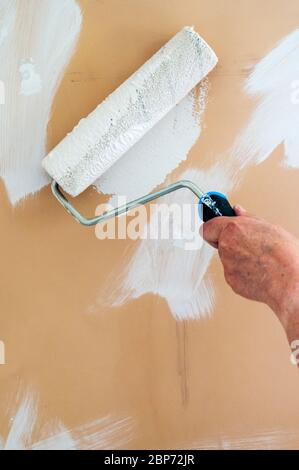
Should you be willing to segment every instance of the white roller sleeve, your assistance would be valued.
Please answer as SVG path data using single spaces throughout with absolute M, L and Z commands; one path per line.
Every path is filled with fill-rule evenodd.
M 68 193 L 73 196 L 78 195 L 94 182 L 150 129 L 189 93 L 191 89 L 213 69 L 217 62 L 217 57 L 214 52 L 202 38 L 190 27 L 185 27 L 154 55 L 138 70 L 109 96 L 90 114 L 79 122 L 77 126 L 45 157 L 42 164 L 45 169 L 51 176 Z

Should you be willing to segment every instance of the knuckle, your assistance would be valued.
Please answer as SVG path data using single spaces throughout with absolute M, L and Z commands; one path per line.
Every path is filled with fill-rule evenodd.
M 236 219 L 232 218 L 227 224 L 224 232 L 230 233 L 234 233 L 238 231 L 239 229 L 239 223 Z

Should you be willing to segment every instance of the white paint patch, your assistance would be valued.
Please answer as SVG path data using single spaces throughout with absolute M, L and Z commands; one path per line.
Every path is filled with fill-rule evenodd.
M 176 106 L 138 142 L 115 164 L 96 182 L 97 190 L 107 194 L 126 195 L 129 201 L 152 191 L 155 187 L 163 182 L 168 174 L 178 166 L 182 161 L 186 159 L 190 149 L 196 141 L 201 131 L 201 121 L 208 89 L 208 82 L 205 78 L 197 91 L 193 91 Z M 108 203 L 114 203 L 114 199 Z
M 42 439 L 37 442 L 33 440 L 33 436 L 40 427 L 38 424 L 38 419 L 39 409 L 36 397 L 32 392 L 26 391 L 22 398 L 19 406 L 10 421 L 11 425 L 6 440 L 0 437 L 0 449 L 5 450 L 83 450 L 120 449 L 126 446 L 134 437 L 134 424 L 132 419 L 127 417 L 117 419 L 112 416 L 108 416 L 96 420 L 83 426 L 79 426 L 69 430 L 58 420 L 55 420 L 42 427 Z
M 233 154 L 241 164 L 242 168 L 253 163 L 262 163 L 280 144 L 284 144 L 285 154 L 284 165 L 288 167 L 299 167 L 299 136 L 298 132 L 299 112 L 299 28 L 285 38 L 267 55 L 256 65 L 245 86 L 245 91 L 252 96 L 258 98 L 259 103 L 248 124 L 235 143 L 232 149 Z
M 211 280 L 205 275 L 215 250 L 207 244 L 202 242 L 199 232 L 197 208 L 197 202 L 193 194 L 189 191 L 184 189 L 173 193 L 165 197 L 163 201 L 170 206 L 175 203 L 180 206 L 193 207 L 195 228 L 190 221 L 183 227 L 191 227 L 190 233 L 184 233 L 184 228 L 180 225 L 174 227 L 176 232 L 185 236 L 178 244 L 170 240 L 152 239 L 141 240 L 134 254 L 128 253 L 123 272 L 116 278 L 108 280 L 99 298 L 100 303 L 104 297 L 109 305 L 118 306 L 132 298 L 138 298 L 145 294 L 150 293 L 158 295 L 166 300 L 173 315 L 179 320 L 197 318 L 212 311 L 214 298 Z M 188 179 L 195 182 L 204 190 L 213 187 L 225 192 L 230 189 L 230 179 L 222 166 L 216 165 L 208 171 L 188 170 L 181 175 L 181 179 Z M 148 229 L 152 234 L 158 231 L 159 212 L 152 217 Z M 162 221 L 162 226 L 169 226 L 170 220 L 166 216 Z M 182 225 L 183 219 L 178 219 L 178 223 Z
M 42 88 L 42 81 L 40 76 L 36 69 L 36 63 L 35 65 L 32 59 L 30 61 L 22 63 L 19 68 L 19 71 L 21 75 L 21 85 L 20 94 L 25 96 L 29 96 L 41 92 Z
M 46 153 L 47 128 L 53 99 L 64 69 L 68 62 L 74 50 L 80 30 L 82 18 L 80 9 L 75 0 L 45 0 L 41 1 L 31 0 L 2 0 L 0 6 L 1 17 L 0 22 L 0 78 L 5 88 L 5 103 L 0 108 L 0 174 L 4 180 L 10 201 L 15 203 L 27 195 L 38 190 L 49 182 L 49 178 L 41 167 L 41 161 Z

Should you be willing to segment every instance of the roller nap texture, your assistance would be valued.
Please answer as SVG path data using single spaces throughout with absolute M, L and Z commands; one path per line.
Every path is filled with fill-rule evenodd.
M 154 55 L 139 69 L 109 96 L 90 114 L 79 122 L 72 132 L 65 137 L 43 160 L 43 166 L 53 179 L 70 195 L 77 196 L 93 183 L 122 156 L 177 104 L 190 92 L 193 87 L 213 69 L 217 62 L 217 57 L 214 52 L 204 40 L 190 27 L 185 27 Z

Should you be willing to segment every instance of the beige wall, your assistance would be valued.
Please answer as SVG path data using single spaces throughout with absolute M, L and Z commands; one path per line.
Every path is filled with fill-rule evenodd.
M 1 184 L 0 216 L 1 220 L 0 243 L 0 338 L 6 345 L 6 366 L 0 365 L 0 435 L 6 436 L 8 427 L 6 410 L 20 385 L 30 385 L 39 395 L 43 422 L 57 416 L 69 428 L 108 414 L 131 416 L 136 422 L 136 434 L 129 447 L 134 448 L 158 448 L 200 446 L 207 442 L 219 448 L 225 437 L 232 446 L 247 446 L 253 436 L 259 444 L 265 434 L 267 445 L 299 448 L 299 373 L 290 363 L 288 345 L 282 329 L 267 307 L 236 297 L 225 284 L 218 260 L 213 261 L 212 270 L 217 290 L 217 301 L 214 314 L 209 318 L 193 322 L 176 323 L 163 300 L 148 295 L 117 309 L 100 308 L 92 315 L 86 313 L 107 275 L 118 267 L 128 241 L 97 241 L 93 230 L 81 227 L 65 214 L 52 197 L 47 187 L 12 210 Z M 189 162 L 195 166 L 208 165 L 229 147 L 249 116 L 254 105 L 241 90 L 250 65 L 259 60 L 276 42 L 298 26 L 299 1 L 265 0 L 80 0 L 84 21 L 79 45 L 58 92 L 49 129 L 49 149 L 58 142 L 72 126 L 127 77 L 182 26 L 192 24 L 217 52 L 221 63 L 210 75 L 211 87 L 205 120 L 206 128 L 191 153 Z M 247 171 L 241 186 L 232 196 L 232 201 L 239 202 L 250 210 L 284 226 L 299 236 L 298 197 L 298 170 L 288 171 L 279 166 L 283 150 L 279 147 L 266 162 Z M 80 207 L 91 214 L 99 199 L 95 192 L 89 191 L 80 198 Z M 296 196 L 289 201 L 279 196 L 285 192 Z

